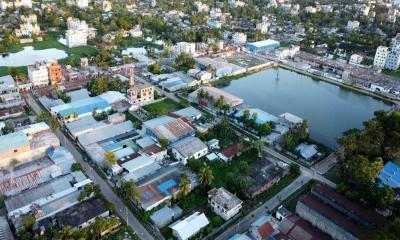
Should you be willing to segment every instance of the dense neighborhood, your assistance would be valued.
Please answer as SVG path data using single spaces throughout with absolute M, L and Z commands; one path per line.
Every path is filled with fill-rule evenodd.
M 400 2 L 393 0 L 359 1 L 255 0 L 196 1 L 134 0 L 70 0 L 64 1 L 0 0 L 0 239 L 211 239 L 230 240 L 399 239 L 400 233 Z

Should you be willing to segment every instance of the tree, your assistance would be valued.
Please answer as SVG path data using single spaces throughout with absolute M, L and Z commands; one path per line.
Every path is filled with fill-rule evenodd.
M 92 94 L 96 95 L 96 96 L 108 91 L 110 81 L 108 76 L 100 76 L 102 77 L 94 78 L 96 77 L 91 78 L 91 79 L 88 84 L 88 89 Z
M 23 224 L 24 228 L 28 230 L 28 229 L 31 230 L 32 228 L 32 227 L 36 221 L 34 217 L 31 215 L 27 215 L 27 216 L 23 218 Z
M 344 168 L 349 179 L 350 180 L 355 183 L 364 183 L 371 182 L 376 178 L 383 167 L 383 163 L 382 159 L 378 159 L 372 162 L 369 161 L 366 157 L 362 156 L 358 155 L 360 156 L 355 156 L 350 158 L 344 165 Z
M 110 165 L 114 165 L 118 162 L 117 161 L 116 157 L 114 153 L 110 151 L 108 151 L 104 153 L 104 158 L 109 164 Z
M 186 174 L 182 174 L 180 178 L 179 185 L 179 193 L 182 197 L 186 196 L 190 193 L 191 189 L 191 183 L 188 175 Z
M 247 174 L 249 173 L 249 166 L 247 162 L 243 160 L 239 162 L 239 169 L 240 173 Z
M 128 181 L 123 181 L 121 185 L 120 190 L 122 193 L 124 200 L 127 202 L 139 203 L 140 201 L 141 195 L 139 190 L 136 186 L 135 182 L 132 180 Z
M 213 182 L 214 178 L 213 173 L 209 166 L 204 166 L 204 167 L 200 169 L 198 176 L 200 184 L 204 187 L 209 186 L 211 186 Z
M 152 64 L 148 66 L 148 71 L 154 74 L 160 74 L 161 72 L 161 65 L 156 63 L 154 64 Z
M 176 58 L 175 63 L 176 68 L 183 71 L 187 72 L 190 69 L 194 68 L 195 64 L 196 66 L 196 61 L 190 56 L 188 54 L 182 53 Z
M 191 158 L 189 158 L 187 162 L 188 165 L 190 169 L 192 169 L 195 173 L 196 171 L 196 173 L 200 171 L 200 170 L 204 165 L 204 164 L 203 160 L 199 159 Z
M 74 230 L 70 226 L 66 226 L 61 229 L 61 230 L 57 232 L 56 236 L 53 238 L 56 240 L 69 240 L 73 239 L 74 234 Z
M 14 132 L 14 127 L 12 122 L 10 121 L 5 121 L 5 125 L 4 126 L 1 130 L 2 130 L 3 134 L 8 134 Z
M 297 164 L 292 163 L 291 165 L 290 163 L 289 169 L 290 175 L 294 176 L 298 176 L 300 173 L 300 166 Z
M 243 112 L 242 119 L 243 126 L 247 126 L 248 121 L 250 118 L 250 111 L 249 109 L 245 109 Z
M 123 86 L 123 85 L 122 81 L 119 78 L 115 79 L 111 84 L 110 90 L 111 88 L 111 90 L 120 92 L 122 90 Z
M 43 112 L 37 116 L 37 121 L 40 122 L 46 122 L 52 130 L 55 130 L 59 128 L 60 126 L 60 124 L 57 119 L 52 116 L 51 116 L 49 112 Z
M 214 104 L 214 107 L 221 110 L 225 104 L 225 100 L 224 96 L 221 95 Z
M 169 143 L 168 139 L 160 139 L 159 142 L 162 148 L 166 149 L 167 148 Z
M 263 149 L 264 145 L 264 142 L 261 140 L 254 140 L 256 141 L 252 141 L 251 144 L 252 148 L 256 150 L 259 153 L 261 153 Z
M 257 133 L 259 137 L 265 136 L 270 134 L 272 132 L 272 128 L 270 123 L 266 122 L 257 126 Z
M 76 162 L 72 164 L 71 167 L 71 171 L 73 172 L 78 171 L 82 171 L 83 169 L 80 163 Z
M 285 150 L 293 152 L 294 151 L 296 147 L 296 143 L 294 138 L 292 134 L 290 132 L 286 132 L 283 136 L 284 136 L 284 148 Z

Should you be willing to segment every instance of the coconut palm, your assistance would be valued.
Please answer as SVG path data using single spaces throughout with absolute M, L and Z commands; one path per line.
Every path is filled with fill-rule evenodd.
M 190 193 L 191 189 L 191 183 L 188 175 L 186 174 L 182 174 L 181 178 L 180 176 L 179 188 L 179 192 L 181 196 L 186 196 Z
M 200 184 L 203 186 L 211 186 L 211 185 L 213 182 L 214 178 L 213 173 L 209 166 L 204 166 L 204 167 L 200 169 L 198 176 Z

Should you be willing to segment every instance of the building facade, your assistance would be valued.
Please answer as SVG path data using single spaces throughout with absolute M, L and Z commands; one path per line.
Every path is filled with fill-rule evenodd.
M 53 61 L 49 61 L 48 64 L 48 70 L 50 83 L 53 84 L 60 83 L 62 80 L 62 70 L 60 64 L 58 63 L 59 62 L 55 60 Z
M 242 201 L 234 195 L 225 189 L 226 188 L 220 187 L 222 188 L 215 188 L 208 191 L 208 202 L 211 208 L 214 212 L 225 220 L 227 221 L 239 213 L 242 207 Z
M 87 45 L 88 31 L 88 26 L 85 20 L 81 21 L 79 19 L 73 18 L 68 18 L 68 22 L 67 23 L 68 29 L 66 33 L 66 39 L 67 45 L 69 48 L 81 46 L 85 46 Z
M 30 81 L 34 87 L 38 87 L 47 86 L 49 83 L 49 76 L 48 72 L 47 63 L 45 62 L 36 62 L 35 64 L 31 65 L 28 66 L 28 76 Z
M 140 105 L 141 106 L 150 103 L 154 101 L 154 86 L 150 85 L 143 82 L 139 82 L 138 80 L 137 84 L 133 75 L 130 78 L 130 86 L 127 92 L 127 97 L 130 104 Z
M 388 47 L 380 46 L 377 49 L 374 59 L 374 64 L 372 64 L 376 67 L 383 69 L 385 66 L 386 61 L 389 53 L 389 49 Z

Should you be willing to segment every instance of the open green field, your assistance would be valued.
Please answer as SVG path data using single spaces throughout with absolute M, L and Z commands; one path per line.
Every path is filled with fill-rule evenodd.
M 400 71 L 394 71 L 386 70 L 382 70 L 382 73 L 388 76 L 390 76 L 396 78 L 400 80 Z
M 150 115 L 154 117 L 166 114 L 180 109 L 183 108 L 180 104 L 175 102 L 172 100 L 168 98 L 165 99 L 165 100 L 150 104 L 143 107 L 144 109 L 150 113 Z
M 336 165 L 329 170 L 329 171 L 324 174 L 324 178 L 325 177 L 335 183 L 340 183 L 341 181 L 339 174 L 340 164 L 336 164 Z

